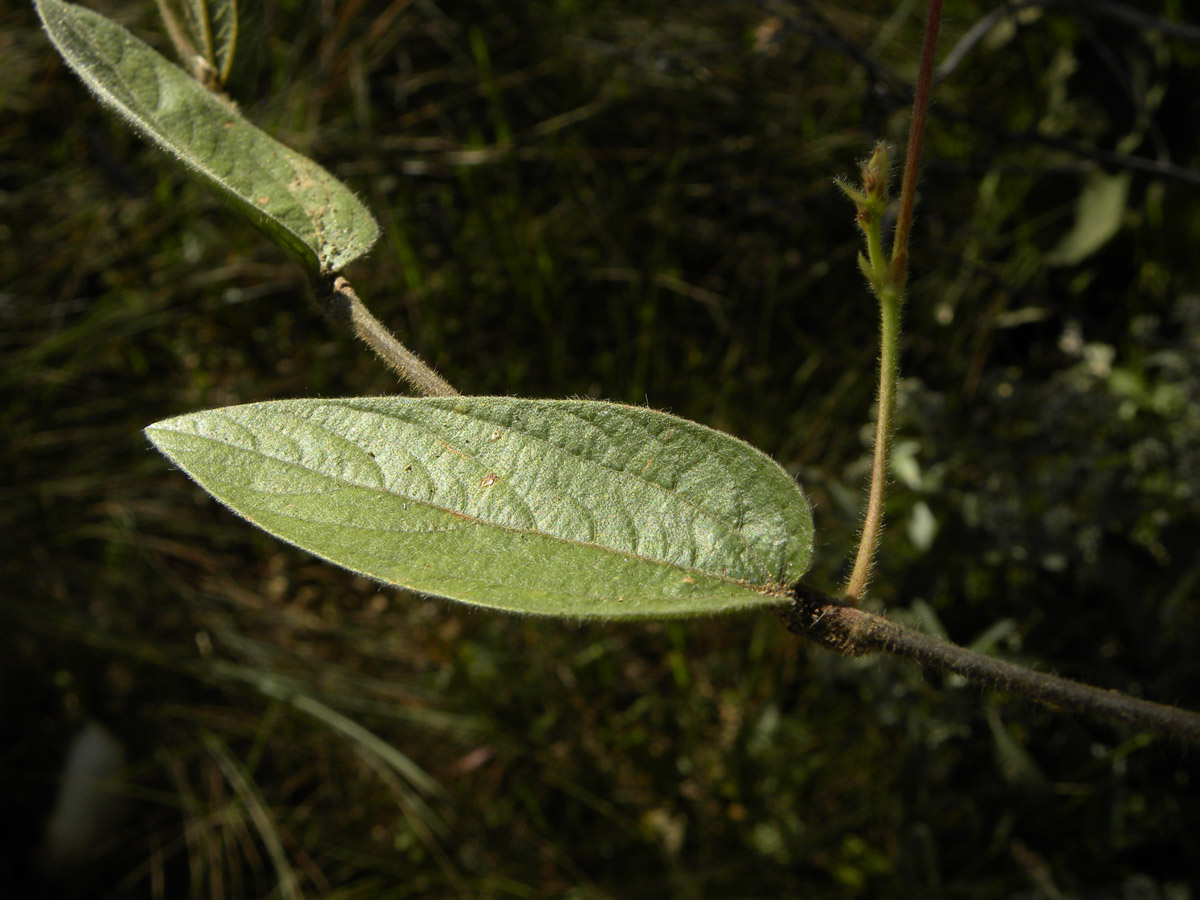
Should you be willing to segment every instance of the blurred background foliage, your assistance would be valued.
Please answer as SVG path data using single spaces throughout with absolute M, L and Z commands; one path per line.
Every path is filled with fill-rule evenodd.
M 217 506 L 149 449 L 139 429 L 173 413 L 258 399 L 395 392 L 385 367 L 322 320 L 295 265 L 96 105 L 56 56 L 26 3 L 0 6 L 0 575 L 0 764 L 4 780 L 0 896 L 162 898 L 1105 897 L 1200 898 L 1200 759 L 1168 743 L 1053 714 L 892 660 L 843 660 L 798 643 L 773 616 L 621 627 L 505 618 L 377 587 L 268 539 Z M 230 92 L 252 120 L 327 166 L 363 196 L 385 227 L 378 249 L 348 273 L 369 305 L 464 392 L 609 398 L 667 409 L 747 438 L 796 473 L 815 501 L 820 543 L 813 583 L 833 589 L 853 548 L 873 401 L 875 310 L 856 269 L 853 213 L 834 186 L 879 139 L 902 143 L 924 5 L 916 0 L 499 3 L 494 0 L 281 0 L 251 7 Z M 1197 709 L 1200 703 L 1200 22 L 1186 0 L 1018 3 L 949 0 L 916 224 L 893 498 L 873 602 L 919 627 L 1086 680 Z M 100 726 L 113 755 L 104 828 L 81 837 L 87 856 L 50 882 L 36 872 L 69 744 Z M 151 1 L 93 2 L 169 54 Z

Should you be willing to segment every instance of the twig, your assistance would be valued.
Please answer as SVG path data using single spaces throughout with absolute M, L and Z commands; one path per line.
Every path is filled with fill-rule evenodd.
M 453 396 L 459 393 L 434 370 L 404 346 L 371 314 L 360 300 L 347 280 L 339 275 L 322 285 L 323 305 L 328 317 L 351 327 L 355 334 L 404 379 L 417 393 L 427 396 Z
M 867 507 L 854 563 L 845 591 L 845 599 L 854 603 L 862 596 L 869 580 L 882 529 L 896 393 L 899 379 L 899 346 L 901 310 L 904 304 L 908 265 L 908 248 L 924 130 L 929 104 L 935 53 L 941 17 L 942 0 L 930 0 L 906 156 L 899 211 L 890 260 L 885 264 L 878 248 L 879 216 L 877 206 L 886 196 L 886 189 L 880 186 L 881 180 L 886 182 L 886 172 L 877 171 L 882 151 L 880 147 L 864 169 L 863 193 L 847 190 L 852 197 L 857 196 L 859 222 L 867 237 L 869 252 L 865 270 L 880 303 L 880 377 L 872 472 Z
M 1114 690 L 1105 690 L 987 656 L 912 629 L 875 614 L 849 606 L 805 585 L 794 587 L 795 602 L 784 614 L 789 630 L 804 635 L 824 647 L 847 656 L 886 653 L 915 661 L 924 666 L 960 675 L 970 681 L 1024 697 L 1035 702 L 1071 713 L 1119 723 L 1168 736 L 1182 742 L 1200 745 L 1200 714 L 1136 698 Z
M 946 55 L 935 73 L 935 81 L 940 82 L 952 74 L 978 43 L 982 41 L 1003 18 L 1014 15 L 1019 10 L 1035 3 L 1005 3 L 987 12 L 970 27 Z
M 901 191 L 900 206 L 892 248 L 891 274 L 902 289 L 907 280 L 908 248 L 924 132 L 928 112 L 935 54 L 941 18 L 942 0 L 931 0 L 927 19 L 906 155 L 905 167 Z
M 1038 144 L 1062 150 L 1080 158 L 1200 186 L 1200 172 L 1163 160 L 1157 160 L 1083 145 L 1030 130 L 1015 132 L 998 125 L 985 117 L 956 112 L 940 104 L 931 111 L 937 118 L 981 131 L 1007 143 L 1018 142 Z M 763 4 L 790 23 L 782 32 L 795 31 L 810 35 L 820 43 L 849 58 L 864 69 L 879 92 L 879 98 L 889 106 L 910 102 L 915 90 L 889 69 L 840 34 L 832 24 L 807 3 L 801 3 L 798 16 L 791 16 L 769 4 Z M 1063 0 L 1031 0 L 1006 6 L 988 14 L 996 21 L 1006 12 L 1031 7 L 1063 7 L 1083 13 L 1110 17 L 1174 37 L 1200 41 L 1200 27 L 1149 16 L 1129 7 L 1092 0 L 1087 4 Z M 972 46 L 953 49 L 946 59 L 957 66 Z M 951 73 L 947 67 L 937 72 L 937 82 Z
M 1137 27 L 1155 31 L 1171 37 L 1192 41 L 1200 41 L 1200 26 L 1171 20 L 1166 18 L 1147 13 L 1127 4 L 1119 3 L 1114 0 L 1059 0 L 1058 4 L 1049 1 L 1046 6 L 1063 5 L 1083 13 L 1108 17 Z
M 965 124 L 976 130 L 986 133 L 1007 144 L 1018 143 L 1038 144 L 1060 150 L 1082 159 L 1129 170 L 1143 172 L 1156 177 L 1168 178 L 1194 186 L 1200 185 L 1200 172 L 1174 163 L 1079 144 L 1068 139 L 1043 134 L 1034 130 L 1013 131 L 1000 126 L 984 117 L 949 110 L 939 106 L 934 113 L 939 119 L 958 124 Z

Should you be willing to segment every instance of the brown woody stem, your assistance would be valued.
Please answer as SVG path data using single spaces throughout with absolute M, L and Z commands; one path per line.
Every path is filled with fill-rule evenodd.
M 1115 690 L 1105 690 L 987 656 L 903 626 L 884 617 L 845 604 L 807 586 L 797 585 L 794 589 L 795 603 L 784 613 L 789 630 L 806 636 L 824 647 L 850 657 L 882 652 L 909 659 L 931 668 L 957 674 L 973 682 L 1027 698 L 1033 701 L 1074 714 L 1121 723 L 1144 731 L 1156 732 L 1183 742 L 1200 745 L 1200 714 L 1132 697 Z

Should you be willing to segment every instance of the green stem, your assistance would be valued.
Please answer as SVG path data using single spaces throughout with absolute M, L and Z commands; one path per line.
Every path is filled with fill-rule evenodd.
M 867 508 L 854 566 L 845 590 L 845 599 L 856 603 L 866 590 L 882 528 L 896 392 L 899 375 L 899 348 L 900 314 L 903 298 L 901 290 L 893 283 L 885 283 L 880 292 L 880 380 L 872 472 Z
M 873 284 L 880 303 L 881 320 L 880 341 L 880 382 L 871 481 L 866 512 L 854 564 L 844 594 L 846 600 L 854 604 L 861 598 L 869 581 L 882 527 L 896 394 L 899 378 L 898 360 L 901 310 L 905 299 L 909 239 L 923 136 L 930 97 L 934 61 L 943 0 L 930 0 L 907 150 L 899 213 L 893 243 L 891 262 L 884 272 L 877 220 L 866 231 L 870 265 L 877 279 Z
M 871 269 L 874 274 L 874 284 L 882 285 L 887 272 L 887 267 L 884 263 L 884 258 L 880 222 L 877 217 L 868 227 L 864 228 L 868 252 L 868 261 Z

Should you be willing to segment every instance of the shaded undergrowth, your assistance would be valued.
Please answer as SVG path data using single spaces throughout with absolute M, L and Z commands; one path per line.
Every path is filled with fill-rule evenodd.
M 1194 896 L 1200 768 L 1174 748 L 1036 710 L 892 663 L 838 660 L 795 643 L 773 617 L 605 628 L 494 617 L 381 589 L 272 542 L 219 509 L 144 444 L 143 425 L 188 410 L 267 398 L 394 392 L 389 373 L 323 322 L 294 267 L 93 104 L 37 31 L 31 8 L 0 9 L 0 349 L 0 457 L 2 765 L 11 781 L 0 886 L 27 885 L 68 739 L 98 720 L 125 744 L 129 763 L 109 786 L 125 809 L 71 885 L 79 897 L 323 897 Z M 872 389 L 874 308 L 854 265 L 854 222 L 832 182 L 878 139 L 900 136 L 920 23 L 893 4 L 472 4 L 292 2 L 262 12 L 263 44 L 235 73 L 232 92 L 249 116 L 353 185 L 385 226 L 379 248 L 351 273 L 366 303 L 466 393 L 601 397 L 661 407 L 746 437 L 798 474 L 817 503 L 819 546 L 814 582 L 835 584 L 853 543 Z M 894 496 L 875 597 L 908 621 L 1079 677 L 1192 707 L 1200 706 L 1196 542 L 1198 188 L 1119 157 L 1200 164 L 1193 106 L 1199 45 L 1160 27 L 1050 7 L 988 32 L 938 88 L 914 241 Z M 1077 201 L 1090 184 L 1131 172 L 1113 236 L 1069 264 L 1046 266 L 1074 228 Z M 991 7 L 948 3 L 948 52 Z M 153 36 L 153 4 L 96 4 Z

